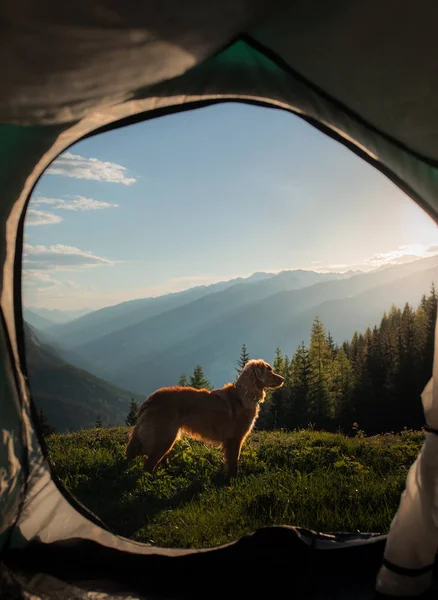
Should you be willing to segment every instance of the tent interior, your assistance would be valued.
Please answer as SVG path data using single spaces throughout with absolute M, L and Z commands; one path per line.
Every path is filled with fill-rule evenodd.
M 0 176 L 2 196 L 0 205 L 1 307 L 0 536 L 0 589 L 2 598 L 168 598 L 239 594 L 261 596 L 286 594 L 298 598 L 373 598 L 379 595 L 436 597 L 438 590 L 436 557 L 438 538 L 438 356 L 435 350 L 433 373 L 422 395 L 427 433 L 422 450 L 410 470 L 403 495 L 388 536 L 350 533 L 325 534 L 292 527 L 268 527 L 222 547 L 205 550 L 166 549 L 138 543 L 115 535 L 62 487 L 52 469 L 39 428 L 28 382 L 23 331 L 21 285 L 24 218 L 31 193 L 43 173 L 56 157 L 77 141 L 100 132 L 171 113 L 232 100 L 290 111 L 336 140 L 384 174 L 438 223 L 438 158 L 437 3 L 431 0 L 406 3 L 369 1 L 239 0 L 207 3 L 199 1 L 150 3 L 79 0 L 72 5 L 49 0 L 40 5 L 21 0 L 1 6 Z

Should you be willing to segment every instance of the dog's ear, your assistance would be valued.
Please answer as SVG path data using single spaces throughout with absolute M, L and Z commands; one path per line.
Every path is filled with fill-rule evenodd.
M 264 364 L 256 364 L 254 369 L 254 373 L 257 381 L 261 382 L 264 378 L 266 368 Z

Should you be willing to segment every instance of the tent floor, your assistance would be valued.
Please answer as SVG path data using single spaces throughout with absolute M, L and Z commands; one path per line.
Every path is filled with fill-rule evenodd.
M 175 556 L 153 553 L 147 555 L 133 554 L 102 546 L 90 540 L 76 539 L 49 544 L 33 542 L 21 550 L 10 550 L 4 557 L 3 585 L 20 586 L 44 597 L 60 600 L 75 598 L 183 598 L 236 597 L 241 595 L 264 598 L 282 597 L 286 594 L 290 598 L 305 598 L 315 600 L 370 600 L 382 597 L 375 593 L 374 587 L 385 544 L 385 537 L 373 535 L 327 535 L 290 527 L 270 527 L 259 530 L 228 545 L 197 553 Z M 436 575 L 434 588 L 421 598 L 438 598 L 438 579 Z M 6 588 L 1 590 L 1 600 L 8 598 Z M 91 591 L 104 592 L 103 596 L 92 595 Z M 21 596 L 9 595 L 14 599 Z

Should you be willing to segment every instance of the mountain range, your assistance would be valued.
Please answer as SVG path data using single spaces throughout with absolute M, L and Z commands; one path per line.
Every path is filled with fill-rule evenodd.
M 272 361 L 276 346 L 291 356 L 302 341 L 308 342 L 312 322 L 318 315 L 337 343 L 350 338 L 355 330 L 361 331 L 378 324 L 384 312 L 394 304 L 402 307 L 406 301 L 416 306 L 422 294 L 428 292 L 432 283 L 438 281 L 438 256 L 405 264 L 389 266 L 369 272 L 327 273 L 300 270 L 286 271 L 277 274 L 257 273 L 246 279 L 241 278 L 158 297 L 130 301 L 88 313 L 67 323 L 53 324 L 44 328 L 45 343 L 55 348 L 59 357 L 123 389 L 128 389 L 145 396 L 160 386 L 176 384 L 182 372 L 190 374 L 196 364 L 201 364 L 209 380 L 217 387 L 235 378 L 234 369 L 242 344 L 246 344 L 251 356 Z

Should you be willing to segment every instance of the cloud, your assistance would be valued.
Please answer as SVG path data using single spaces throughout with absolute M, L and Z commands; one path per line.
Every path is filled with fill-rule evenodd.
M 47 169 L 46 174 L 65 176 L 80 179 L 103 181 L 115 183 L 121 183 L 125 185 L 130 185 L 136 182 L 135 178 L 126 176 L 127 168 L 112 162 L 104 162 L 96 158 L 89 158 L 68 152 L 66 152 L 56 159 L 52 165 Z
M 63 284 L 67 287 L 71 289 L 77 289 L 79 288 L 78 284 L 73 281 L 69 280 L 63 280 Z
M 60 283 L 58 280 L 54 279 L 51 275 L 46 272 L 42 271 L 23 271 L 23 283 L 26 287 L 39 288 L 49 288 L 57 287 Z
M 438 246 L 428 246 L 421 244 L 409 244 L 401 246 L 395 250 L 384 253 L 378 253 L 374 255 L 362 262 L 324 265 L 320 267 L 315 265 L 318 272 L 344 272 L 352 270 L 370 271 L 388 266 L 400 264 L 406 264 L 418 260 L 431 257 L 438 255 Z M 319 261 L 311 261 L 314 263 Z
M 24 244 L 24 248 L 23 265 L 25 270 L 30 271 L 73 270 L 114 264 L 113 262 L 98 256 L 88 251 L 83 251 L 75 247 L 60 244 L 49 246 Z
M 35 306 L 49 306 L 53 298 L 64 298 L 68 301 L 69 297 L 77 291 L 78 285 L 74 282 L 64 279 L 60 280 L 52 276 L 51 272 L 43 271 L 23 271 L 23 296 L 27 301 L 31 299 Z
M 26 215 L 26 222 L 25 222 L 27 226 L 33 226 L 50 225 L 57 224 L 63 221 L 63 218 L 59 216 L 52 213 L 42 211 L 33 209 L 28 209 Z
M 48 205 L 57 210 L 82 211 L 91 211 L 117 207 L 120 205 L 81 196 L 72 196 L 71 199 L 48 198 L 42 197 L 38 197 L 32 200 L 32 204 L 35 206 Z
M 402 245 L 396 250 L 384 253 L 380 253 L 373 256 L 366 261 L 365 264 L 377 268 L 388 265 L 403 264 L 424 258 L 431 257 L 438 254 L 438 246 L 426 246 L 422 244 L 409 244 L 407 245 Z

